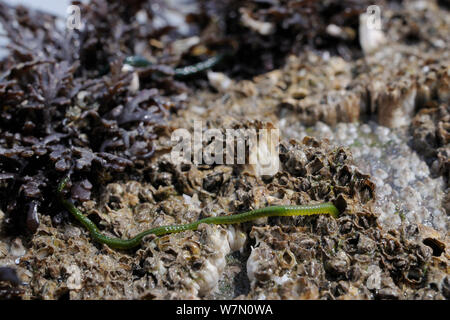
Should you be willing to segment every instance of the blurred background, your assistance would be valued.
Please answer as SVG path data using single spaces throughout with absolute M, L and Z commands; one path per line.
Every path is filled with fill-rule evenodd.
M 20 4 L 26 6 L 37 9 L 47 11 L 47 12 L 59 15 L 65 15 L 66 9 L 70 2 L 70 0 L 45 0 L 41 1 L 29 0 L 4 0 L 4 2 L 12 5 L 16 5 Z

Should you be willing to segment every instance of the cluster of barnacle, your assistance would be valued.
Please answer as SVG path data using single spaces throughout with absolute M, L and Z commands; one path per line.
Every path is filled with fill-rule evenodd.
M 44 217 L 39 236 L 32 239 L 32 250 L 20 261 L 21 273 L 29 275 L 30 287 L 29 296 L 53 298 L 68 294 L 73 298 L 117 297 L 150 298 L 199 298 L 208 296 L 215 291 L 227 265 L 227 254 L 240 250 L 246 260 L 246 273 L 250 282 L 246 298 L 384 298 L 422 297 L 442 298 L 448 295 L 448 280 L 443 266 L 447 263 L 448 241 L 440 238 L 439 233 L 424 232 L 412 227 L 399 231 L 384 232 L 378 225 L 377 218 L 371 210 L 371 201 L 374 197 L 374 187 L 369 178 L 354 167 L 348 150 L 331 146 L 308 137 L 302 142 L 283 142 L 280 146 L 281 170 L 271 178 L 258 176 L 246 165 L 202 165 L 174 164 L 169 157 L 162 156 L 144 172 L 150 182 L 143 184 L 133 181 L 109 184 L 98 203 L 84 202 L 85 210 L 104 232 L 122 237 L 131 237 L 143 229 L 164 225 L 192 222 L 205 216 L 233 213 L 270 205 L 309 203 L 313 201 L 333 201 L 344 212 L 337 221 L 327 216 L 309 217 L 285 217 L 265 219 L 226 229 L 221 226 L 203 225 L 197 230 L 155 238 L 150 235 L 132 256 L 111 250 L 106 246 L 93 246 L 86 231 L 77 226 L 65 225 L 52 226 L 49 217 Z
M 448 53 L 443 46 L 432 44 L 446 41 L 446 14 L 435 4 L 425 8 L 419 8 L 409 3 L 404 3 L 400 9 L 386 10 L 386 20 L 383 25 L 387 29 L 386 36 L 388 41 L 385 45 L 377 47 L 377 51 L 363 59 L 351 60 L 342 55 L 336 56 L 308 51 L 289 56 L 281 70 L 274 70 L 253 78 L 253 81 L 242 81 L 235 83 L 220 73 L 209 77 L 210 83 L 221 92 L 225 89 L 231 98 L 223 99 L 221 95 L 212 97 L 208 95 L 197 104 L 210 106 L 208 112 L 215 113 L 214 109 L 226 107 L 229 114 L 240 118 L 242 109 L 245 108 L 247 116 L 257 119 L 266 118 L 273 119 L 273 113 L 286 122 L 300 122 L 307 125 L 312 125 L 320 121 L 333 125 L 340 122 L 353 122 L 375 116 L 380 124 L 389 127 L 396 127 L 409 124 L 416 111 L 428 101 L 433 100 L 444 102 L 448 100 Z M 415 15 L 424 15 L 424 24 L 436 26 L 433 32 L 434 43 L 424 41 L 411 45 L 397 34 L 397 22 Z M 244 65 L 248 66 L 257 60 L 252 54 L 252 61 Z M 201 107 L 196 107 L 194 113 L 201 114 Z M 256 37 L 244 37 L 252 41 L 258 41 Z M 246 61 L 238 54 L 234 54 L 241 61 Z M 234 63 L 235 69 L 239 69 L 239 63 Z M 405 28 L 411 28 L 408 23 Z M 273 49 L 267 55 L 273 54 Z
M 416 112 L 430 103 L 446 103 L 449 99 L 449 70 L 448 66 L 449 56 L 445 44 L 448 37 L 446 15 L 433 0 L 427 7 L 419 8 L 407 3 L 396 11 L 397 14 L 389 13 L 386 23 L 388 43 L 380 47 L 378 51 L 366 57 L 365 61 L 357 62 L 357 75 L 350 86 L 354 87 L 358 85 L 366 88 L 365 99 L 366 107 L 363 111 L 367 114 L 376 114 L 379 124 L 390 127 L 398 127 L 409 125 Z M 405 39 L 416 33 L 417 41 L 411 42 Z M 427 41 L 420 41 L 426 35 Z M 417 28 L 422 24 L 425 28 Z
M 333 57 L 326 59 L 314 53 L 306 53 L 299 57 L 291 57 L 287 62 L 285 69 L 288 78 L 283 80 L 277 85 L 285 88 L 284 95 L 277 107 L 279 110 L 280 117 L 287 117 L 291 114 L 295 114 L 295 119 L 306 125 L 312 125 L 319 121 L 332 125 L 334 125 L 339 122 L 353 122 L 358 120 L 362 112 L 361 107 L 364 102 L 363 98 L 359 90 L 349 86 L 352 80 L 352 75 L 351 64 L 339 57 Z
M 441 175 L 446 179 L 447 187 L 450 180 L 450 105 L 442 104 L 440 105 L 431 105 L 427 108 L 424 108 L 419 111 L 413 119 L 411 127 L 413 143 L 413 147 L 423 155 L 431 164 L 431 169 L 433 170 L 434 174 Z
M 397 7 L 395 11 L 387 11 L 386 28 L 390 30 L 389 35 L 393 41 L 404 43 L 410 45 L 418 45 L 424 47 L 431 46 L 435 48 L 444 49 L 446 45 L 446 39 L 448 36 L 446 21 L 441 19 L 445 14 L 445 3 L 439 0 L 427 1 L 426 6 L 416 6 L 412 3 L 406 3 L 402 6 Z
M 449 109 L 448 102 L 450 98 L 449 83 L 450 70 L 448 66 L 449 58 L 448 53 L 441 53 L 440 49 L 430 50 L 429 55 L 420 55 L 411 50 L 409 59 L 401 59 L 395 70 L 389 70 L 384 61 L 387 56 L 398 55 L 409 55 L 403 49 L 396 48 L 383 50 L 373 57 L 368 58 L 368 62 L 378 68 L 374 68 L 370 77 L 361 76 L 353 82 L 367 83 L 370 100 L 368 113 L 377 114 L 378 122 L 382 125 L 395 128 L 400 127 L 409 128 L 412 136 L 412 147 L 422 155 L 428 163 L 434 175 L 442 175 L 448 182 L 448 163 L 449 159 L 448 142 L 448 119 Z
M 351 155 L 347 149 L 342 148 L 331 149 L 326 142 L 320 142 L 313 138 L 309 137 L 305 137 L 301 146 L 281 144 L 280 151 L 280 160 L 284 164 L 283 168 L 289 175 L 278 182 L 279 178 L 276 174 L 273 182 L 281 183 L 284 181 L 289 183 L 289 187 L 296 191 L 300 191 L 303 197 L 302 202 L 317 201 L 329 201 L 334 200 L 338 201 L 337 205 L 344 209 L 348 201 L 355 199 L 362 205 L 370 204 L 370 201 L 374 198 L 375 186 L 370 180 L 369 176 L 362 173 L 352 165 Z
M 368 178 L 350 166 L 348 154 L 343 148 L 328 155 L 329 162 L 318 166 L 312 164 L 316 162 L 325 146 L 317 144 L 315 153 L 310 139 L 306 138 L 306 146 L 291 146 L 285 155 L 297 159 L 310 159 L 306 163 L 297 164 L 302 160 L 284 162 L 291 176 L 284 180 L 291 182 L 285 187 L 307 186 L 319 172 L 326 180 L 326 171 L 332 174 L 327 185 L 332 186 L 332 191 L 327 194 L 317 194 L 312 187 L 300 191 L 302 195 L 313 200 L 330 199 L 346 208 L 343 214 L 336 220 L 323 216 L 315 218 L 300 218 L 294 223 L 289 223 L 283 218 L 282 226 L 253 227 L 250 237 L 256 242 L 247 261 L 247 271 L 251 284 L 251 289 L 248 298 L 315 299 L 324 298 L 357 299 L 390 298 L 396 299 L 409 298 L 448 298 L 449 288 L 447 271 L 448 257 L 448 240 L 442 239 L 438 232 L 425 231 L 426 227 L 413 225 L 396 230 L 385 231 L 379 227 L 376 216 L 370 209 L 370 199 L 373 199 L 373 185 Z M 307 156 L 296 156 L 304 152 Z M 300 177 L 302 183 L 296 182 Z
M 72 299 L 105 298 L 165 299 L 172 298 L 196 298 L 204 296 L 216 287 L 226 263 L 225 257 L 230 251 L 227 232 L 222 228 L 203 224 L 197 232 L 189 231 L 185 233 L 160 237 L 148 236 L 144 241 L 143 247 L 132 255 L 110 249 L 106 246 L 93 246 L 87 233 L 77 226 L 65 225 L 53 225 L 49 217 L 44 216 L 37 236 L 31 240 L 31 250 L 20 259 L 19 269 L 22 280 L 28 284 L 26 293 L 21 298 L 30 297 L 48 299 L 60 298 L 67 295 Z M 153 193 L 158 193 L 152 185 L 142 185 L 134 180 L 124 184 L 112 183 L 108 185 L 101 204 L 104 209 L 98 211 L 95 204 L 88 204 L 86 209 L 90 217 L 94 220 L 96 214 L 102 221 L 99 225 L 103 232 L 128 237 L 146 228 L 163 225 L 186 222 L 190 215 L 198 216 L 199 212 L 195 197 L 181 196 L 173 196 L 164 200 L 153 200 Z
M 289 57 L 282 71 L 278 70 L 256 77 L 252 83 L 241 82 L 237 85 L 233 85 L 228 92 L 237 98 L 224 101 L 218 99 L 217 103 L 225 104 L 233 115 L 239 116 L 239 110 L 233 110 L 238 106 L 245 106 L 247 113 L 256 118 L 262 114 L 267 118 L 274 110 L 285 124 L 298 123 L 313 125 L 319 121 L 332 125 L 341 122 L 353 122 L 365 119 L 369 116 L 376 116 L 379 123 L 384 126 L 393 127 L 408 125 L 417 110 L 431 101 L 445 103 L 448 99 L 448 58 L 441 56 L 439 61 L 434 60 L 438 55 L 422 56 L 405 57 L 414 52 L 405 52 L 406 48 L 386 46 L 376 55 L 352 62 L 347 62 L 338 56 L 328 58 L 309 52 L 296 57 Z M 255 99 L 258 95 L 264 97 L 264 105 L 259 105 Z M 390 61 L 395 58 L 399 61 L 393 67 Z M 241 91 L 244 86 L 252 89 L 245 92 Z
M 333 125 L 339 122 L 353 122 L 375 114 L 379 124 L 390 127 L 399 127 L 409 124 L 416 111 L 430 101 L 445 103 L 449 99 L 448 90 L 448 52 L 442 44 L 446 41 L 447 22 L 445 13 L 441 12 L 436 4 L 420 10 L 406 3 L 404 7 L 395 14 L 388 10 L 386 14 L 387 44 L 378 47 L 376 52 L 369 54 L 363 59 L 347 61 L 339 57 L 307 53 L 287 59 L 285 67 L 285 76 L 279 79 L 277 87 L 282 88 L 283 94 L 278 105 L 280 116 L 288 121 L 300 121 L 308 126 L 320 121 Z M 398 22 L 418 15 L 423 15 L 427 26 L 433 25 L 432 40 L 410 44 L 397 34 L 399 27 Z M 403 28 L 412 28 L 408 23 Z M 292 114 L 296 116 L 288 120 Z
M 450 151 L 449 147 L 450 139 L 450 107 L 448 102 L 450 99 L 450 69 L 444 60 L 440 65 L 433 65 L 424 76 L 419 79 L 417 98 L 417 105 L 420 109 L 411 121 L 412 146 L 422 154 L 429 163 L 434 174 L 443 176 L 447 184 L 450 179 Z
M 448 278 L 444 267 L 436 267 L 432 258 L 431 249 L 419 241 L 407 241 L 401 240 L 407 231 L 384 233 L 373 224 L 363 225 L 371 218 L 369 212 L 358 212 L 352 217 L 347 216 L 335 222 L 330 222 L 321 217 L 314 221 L 300 227 L 281 227 L 276 226 L 253 229 L 251 236 L 256 239 L 257 246 L 252 252 L 247 262 L 247 269 L 252 288 L 248 298 L 287 299 L 318 299 L 322 298 L 357 299 L 371 299 L 375 298 L 388 299 L 417 298 L 448 298 Z
M 56 223 L 48 216 L 43 216 L 37 233 L 29 243 L 30 249 L 21 254 L 18 269 L 21 280 L 27 284 L 23 298 L 56 299 L 66 297 L 73 299 L 110 298 L 197 298 L 205 295 L 216 286 L 225 266 L 225 257 L 230 251 L 227 232 L 223 229 L 207 225 L 200 227 L 198 232 L 189 232 L 157 238 L 150 236 L 144 240 L 144 246 L 133 254 L 110 249 L 106 246 L 93 244 L 87 231 L 78 225 Z M 160 172 L 147 172 L 152 183 L 143 184 L 136 181 L 108 184 L 98 202 L 92 200 L 83 202 L 84 211 L 99 227 L 103 233 L 124 238 L 133 236 L 144 229 L 165 225 L 185 223 L 199 219 L 200 205 L 197 193 L 191 197 L 186 194 L 180 194 L 164 176 L 172 175 L 163 169 L 170 170 L 166 161 L 159 161 Z
M 201 225 L 198 232 L 188 232 L 183 235 L 161 237 L 150 243 L 144 249 L 137 251 L 137 257 L 139 261 L 141 277 L 135 281 L 138 297 L 169 298 L 196 298 L 204 296 L 216 288 L 226 264 L 225 256 L 231 251 L 228 243 L 226 230 L 208 225 Z
M 286 164 L 286 168 L 276 175 L 267 186 L 262 182 L 260 177 L 254 175 L 245 164 L 239 170 L 243 173 L 240 175 L 227 166 L 211 166 L 203 165 L 200 169 L 194 166 L 185 166 L 183 170 L 179 167 L 166 165 L 169 160 L 160 160 L 159 168 L 164 168 L 170 172 L 173 179 L 171 183 L 180 186 L 183 175 L 195 190 L 199 188 L 205 191 L 198 193 L 199 197 L 206 205 L 204 214 L 218 214 L 219 209 L 226 210 L 230 207 L 237 211 L 242 211 L 271 204 L 276 204 L 300 202 L 304 203 L 314 200 L 328 200 L 334 198 L 328 182 L 321 183 L 321 177 L 331 179 L 332 175 L 329 168 L 328 161 L 333 161 L 328 157 L 332 157 L 334 162 L 339 163 L 343 166 L 340 183 L 345 186 L 349 184 L 358 191 L 358 196 L 368 201 L 364 185 L 365 177 L 359 176 L 355 179 L 346 180 L 345 173 L 348 168 L 344 165 L 349 161 L 348 156 L 343 149 L 339 149 L 332 155 L 322 150 L 319 143 L 311 139 L 306 142 L 305 150 L 288 150 L 282 151 L 281 156 Z M 221 244 L 225 247 L 229 246 L 234 250 L 242 250 L 246 243 L 246 238 L 239 230 L 232 228 L 228 233 L 228 237 L 221 236 Z M 158 265 L 165 259 L 159 254 L 153 261 L 152 268 L 159 269 Z M 213 286 L 207 286 L 208 290 L 214 289 L 221 274 L 210 279 Z M 179 260 L 177 268 L 172 267 L 173 273 L 187 263 Z M 171 245 L 172 256 L 179 251 L 179 246 Z M 219 227 L 207 226 L 213 230 L 223 230 Z M 290 171 L 296 173 L 296 178 L 291 176 Z M 166 173 L 159 171 L 157 175 L 166 175 Z M 252 273 L 249 268 L 247 271 L 250 278 Z M 181 241 L 177 236 L 172 241 Z M 209 270 L 210 276 L 217 274 Z M 206 292 L 194 290 L 195 292 L 205 294 Z M 180 192 L 185 189 L 179 186 Z M 211 196 L 217 200 L 212 202 Z M 337 201 L 345 202 L 344 198 Z M 191 284 L 192 278 L 187 278 Z M 165 297 L 169 297 L 166 292 Z M 200 247 L 202 251 L 204 246 Z M 193 284 L 193 288 L 197 287 Z
M 55 225 L 49 216 L 42 216 L 41 225 L 36 235 L 29 243 L 30 249 L 20 257 L 20 261 L 17 266 L 17 270 L 24 285 L 21 299 L 28 299 L 34 298 L 43 299 L 93 299 L 101 297 L 105 299 L 133 298 L 131 277 L 133 260 L 131 256 L 112 250 L 107 247 L 97 247 L 92 245 L 89 235 L 83 230 L 76 226 L 70 225 Z
M 388 56 L 396 55 L 396 49 L 390 50 L 388 49 L 383 52 L 380 52 L 378 57 L 374 57 L 371 61 L 374 65 L 380 67 L 379 71 L 374 72 L 370 81 L 373 85 L 369 85 L 371 100 L 371 112 L 376 114 L 380 124 L 385 126 L 394 128 L 409 125 L 416 111 L 430 103 L 444 103 L 449 100 L 448 71 L 448 66 L 449 56 L 445 57 L 441 56 L 439 61 L 434 60 L 438 54 L 429 56 L 418 56 L 402 61 L 395 70 L 388 70 L 383 60 Z M 387 86 L 379 86 L 383 83 L 387 83 Z M 365 83 L 368 79 L 363 80 Z M 410 65 L 414 65 L 413 69 Z
M 296 142 L 282 143 L 280 147 L 281 171 L 271 178 L 258 177 L 245 165 L 236 165 L 232 171 L 223 169 L 229 166 L 167 166 L 168 160 L 159 160 L 170 170 L 173 184 L 179 186 L 178 191 L 185 190 L 182 186 L 185 177 L 200 202 L 205 204 L 203 215 L 215 215 L 224 210 L 243 211 L 268 205 L 300 203 L 331 200 L 345 212 L 337 221 L 326 216 L 289 218 L 275 218 L 244 225 L 243 230 L 249 231 L 251 225 L 264 223 L 268 226 L 253 227 L 248 240 L 238 229 L 228 230 L 228 241 L 219 226 L 207 226 L 222 234 L 219 243 L 234 250 L 250 251 L 246 265 L 247 275 L 250 282 L 250 290 L 245 297 L 252 298 L 383 298 L 419 298 L 423 297 L 442 298 L 448 296 L 448 283 L 445 266 L 448 261 L 448 240 L 441 239 L 438 233 L 427 236 L 415 226 L 405 227 L 399 231 L 384 231 L 379 227 L 376 215 L 370 210 L 375 190 L 370 178 L 352 166 L 351 155 L 346 149 L 332 147 L 308 137 L 301 144 Z M 209 270 L 212 285 L 205 291 L 198 290 L 197 276 L 188 277 L 192 292 L 203 296 L 217 284 L 216 270 Z M 170 246 L 171 260 L 179 256 L 180 241 L 192 240 L 192 232 L 185 236 L 165 237 L 165 241 L 178 243 Z M 150 297 L 174 297 L 173 284 L 168 287 L 161 282 Z M 157 256 L 148 267 L 154 275 L 161 267 L 162 253 L 156 252 Z M 172 265 L 174 272 L 181 272 L 187 262 L 181 260 Z M 213 195 L 204 189 L 212 187 Z M 204 249 L 205 243 L 201 243 L 200 252 Z

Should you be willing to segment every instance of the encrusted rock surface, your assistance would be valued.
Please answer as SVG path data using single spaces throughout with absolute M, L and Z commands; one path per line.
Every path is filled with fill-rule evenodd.
M 382 228 L 373 207 L 375 198 L 375 184 L 354 165 L 350 151 L 306 136 L 303 141 L 281 142 L 280 149 L 282 169 L 270 179 L 249 173 L 247 165 L 221 166 L 186 167 L 171 163 L 170 158 L 164 156 L 155 162 L 154 183 L 144 184 L 133 181 L 111 184 L 106 187 L 99 202 L 85 202 L 84 209 L 93 221 L 101 220 L 100 226 L 105 233 L 127 238 L 146 228 L 173 223 L 185 223 L 206 216 L 227 214 L 272 205 L 333 201 L 343 212 L 337 220 L 327 216 L 270 218 L 229 227 L 202 225 L 198 230 L 156 238 L 149 236 L 140 248 L 131 252 L 121 252 L 93 243 L 86 231 L 76 224 L 56 224 L 48 217 L 43 218 L 36 234 L 25 246 L 17 239 L 10 242 L 1 261 L 16 265 L 21 279 L 25 282 L 23 298 L 57 299 L 67 296 L 73 299 L 119 298 L 218 298 L 223 297 L 283 299 L 351 298 L 356 299 L 389 298 L 448 298 L 448 277 L 449 239 L 431 228 L 414 224 L 404 224 L 395 229 Z M 244 271 L 247 277 L 238 286 L 235 276 Z M 207 181 L 216 176 L 214 188 Z M 237 251 L 230 256 L 230 247 Z
M 93 242 L 87 231 L 65 212 L 57 216 L 40 215 L 40 222 L 33 237 L 0 236 L 0 265 L 15 269 L 22 284 L 5 268 L 0 273 L 0 297 L 54 299 L 327 299 L 450 299 L 450 257 L 448 176 L 449 172 L 449 64 L 448 37 L 449 15 L 434 2 L 424 8 L 420 1 L 413 1 L 398 12 L 385 11 L 385 44 L 364 58 L 346 61 L 342 58 L 309 51 L 288 58 L 284 67 L 247 80 L 235 81 L 220 73 L 209 73 L 208 78 L 215 91 L 198 89 L 194 95 L 182 97 L 188 107 L 173 114 L 168 127 L 155 141 L 155 153 L 139 180 L 129 176 L 92 192 L 89 183 L 80 182 L 77 206 L 108 235 L 127 238 L 151 227 L 192 222 L 204 217 L 232 214 L 272 205 L 318 203 L 331 200 L 342 212 L 338 219 L 325 216 L 267 218 L 232 226 L 202 225 L 196 230 L 156 238 L 149 235 L 136 250 L 121 251 Z M 272 176 L 262 176 L 254 166 L 246 164 L 197 165 L 172 163 L 170 133 L 181 127 L 192 132 L 195 120 L 202 121 L 203 130 L 281 128 L 281 141 L 279 147 L 280 170 Z M 0 227 L 6 223 L 6 216 L 0 210 Z

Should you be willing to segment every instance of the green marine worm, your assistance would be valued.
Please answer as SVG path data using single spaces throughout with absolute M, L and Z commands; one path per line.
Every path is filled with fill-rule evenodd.
M 177 68 L 174 69 L 174 77 L 178 79 L 182 79 L 190 77 L 196 75 L 205 71 L 215 66 L 220 63 L 225 56 L 225 52 L 217 55 L 200 62 L 193 65 Z M 124 64 L 134 67 L 147 67 L 153 64 L 147 60 L 143 57 L 139 56 L 130 56 L 124 59 Z
M 68 211 L 82 224 L 86 227 L 95 241 L 105 244 L 113 248 L 120 249 L 127 249 L 135 247 L 139 245 L 144 237 L 151 234 L 158 236 L 190 230 L 196 230 L 200 224 L 204 223 L 209 224 L 232 224 L 241 223 L 257 219 L 263 217 L 288 216 L 301 216 L 310 215 L 327 214 L 335 218 L 339 215 L 338 209 L 331 203 L 303 205 L 271 206 L 242 213 L 233 215 L 223 216 L 209 217 L 201 219 L 195 222 L 185 224 L 164 226 L 154 228 L 144 231 L 129 239 L 114 238 L 103 235 L 94 223 L 87 217 L 69 200 L 64 198 L 62 192 L 70 178 L 65 176 L 58 185 L 57 191 L 61 202 Z

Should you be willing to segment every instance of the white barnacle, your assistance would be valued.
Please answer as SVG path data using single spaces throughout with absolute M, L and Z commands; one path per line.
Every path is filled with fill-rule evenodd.
M 225 256 L 230 252 L 230 248 L 227 237 L 227 233 L 224 229 L 213 226 L 202 224 L 200 230 L 204 228 L 207 233 L 207 240 L 208 246 L 211 250 L 212 254 L 208 256 L 208 258 L 202 267 L 197 273 L 196 281 L 199 286 L 199 294 L 202 295 L 207 293 L 216 288 L 220 277 L 226 265 Z
M 227 233 L 229 245 L 232 252 L 240 250 L 242 252 L 243 249 L 247 238 L 246 234 L 240 230 L 238 226 L 234 226 L 230 225 L 228 228 Z

